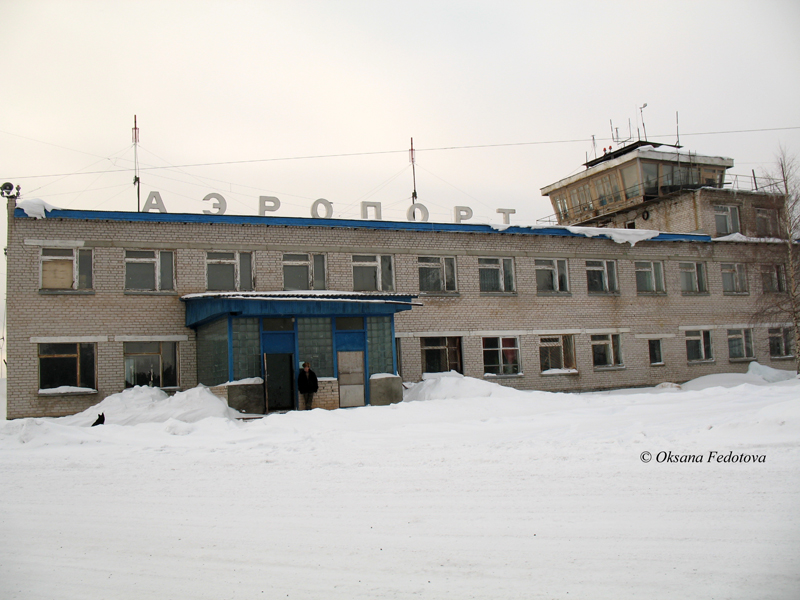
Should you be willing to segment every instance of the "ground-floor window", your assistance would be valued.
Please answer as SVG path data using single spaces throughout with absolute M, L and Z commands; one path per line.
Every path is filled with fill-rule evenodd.
M 708 330 L 692 330 L 686 332 L 687 360 L 691 362 L 698 361 L 708 361 L 713 360 L 713 355 L 711 337 L 711 332 Z
M 774 358 L 790 357 L 794 355 L 793 332 L 792 328 L 768 328 L 770 356 Z
M 518 339 L 515 337 L 483 337 L 483 351 L 484 373 L 496 375 L 515 375 L 520 373 L 519 348 Z
M 178 381 L 177 342 L 160 342 L 124 342 L 125 380 L 126 387 L 140 386 L 163 387 L 178 387 Z
M 96 343 L 40 343 L 38 347 L 39 373 L 39 389 L 52 389 L 64 386 L 92 389 L 96 389 Z
M 752 329 L 728 329 L 728 337 L 729 359 L 743 359 L 754 358 Z
M 663 357 L 662 348 L 662 343 L 661 339 L 652 339 L 648 340 L 650 363 L 652 365 L 664 365 Z
M 432 373 L 455 371 L 463 374 L 461 344 L 461 337 L 427 337 L 421 339 L 422 364 L 423 372 Z
M 394 341 L 392 329 L 392 318 L 387 316 L 373 316 L 366 318 L 367 332 L 368 359 L 369 363 L 369 375 L 380 373 L 394 373 L 394 362 L 393 357 Z
M 621 336 L 618 334 L 602 334 L 600 335 L 591 335 L 593 363 L 593 367 L 615 367 L 623 365 L 621 347 Z
M 574 335 L 562 335 L 560 336 L 553 336 L 541 337 L 539 342 L 540 358 L 540 367 L 543 374 L 548 371 L 565 369 L 576 370 L 576 365 L 574 347 Z

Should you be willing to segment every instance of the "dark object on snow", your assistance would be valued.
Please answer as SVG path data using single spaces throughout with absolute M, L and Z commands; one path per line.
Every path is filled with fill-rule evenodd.
M 100 413 L 97 418 L 95 422 L 91 425 L 93 426 L 100 425 L 104 424 L 105 420 L 104 413 Z

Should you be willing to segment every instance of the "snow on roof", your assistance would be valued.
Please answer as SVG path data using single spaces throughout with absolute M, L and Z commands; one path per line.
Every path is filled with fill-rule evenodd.
M 24 200 L 18 203 L 16 207 L 23 210 L 28 217 L 39 219 L 46 218 L 46 211 L 60 210 L 60 208 L 52 205 L 43 200 L 38 198 L 28 200 Z
M 300 291 L 262 291 L 240 292 L 208 292 L 187 294 L 181 297 L 182 301 L 207 298 L 216 298 L 254 300 L 293 300 L 312 299 L 316 301 L 391 303 L 401 303 L 406 304 L 411 303 L 406 299 L 415 297 L 417 295 L 392 292 L 354 292 L 330 290 L 304 290 Z
M 778 238 L 764 237 L 749 237 L 739 233 L 734 233 L 730 235 L 712 238 L 712 241 L 719 242 L 738 242 L 761 243 L 786 243 L 786 240 Z
M 536 225 L 525 228 L 533 230 L 540 229 L 559 229 L 568 231 L 574 234 L 589 237 L 605 236 L 611 239 L 618 244 L 629 243 L 633 247 L 637 242 L 652 239 L 660 235 L 662 232 L 655 230 L 633 229 L 623 229 L 592 227 L 571 226 Z M 502 225 L 491 225 L 492 228 L 502 232 L 510 226 L 507 223 Z

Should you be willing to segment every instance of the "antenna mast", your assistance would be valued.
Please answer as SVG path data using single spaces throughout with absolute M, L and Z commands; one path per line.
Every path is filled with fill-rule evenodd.
M 137 118 L 134 114 L 134 126 L 132 130 L 132 140 L 134 145 L 135 163 L 135 173 L 133 182 L 136 187 L 137 193 L 137 212 L 141 212 L 140 199 L 140 181 L 139 172 L 138 153 L 139 131 L 137 124 Z
M 411 139 L 411 144 L 409 154 L 409 159 L 412 165 L 413 188 L 412 197 L 412 205 L 416 204 L 417 194 L 416 188 L 415 169 L 415 151 L 413 145 L 413 136 Z

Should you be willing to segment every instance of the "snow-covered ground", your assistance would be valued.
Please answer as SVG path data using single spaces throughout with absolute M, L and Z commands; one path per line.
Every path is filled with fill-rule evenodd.
M 79 415 L 58 419 L 27 419 L 0 423 L 0 598 L 163 598 L 220 599 L 237 598 L 492 598 L 593 599 L 656 598 L 796 598 L 800 596 L 800 379 L 781 381 L 771 370 L 754 368 L 748 375 L 707 376 L 686 385 L 590 394 L 521 392 L 466 377 L 434 377 L 409 389 L 403 404 L 333 411 L 292 412 L 245 423 L 202 388 L 167 398 L 147 387 L 128 390 Z M 99 412 L 105 412 L 105 426 L 89 427 Z

